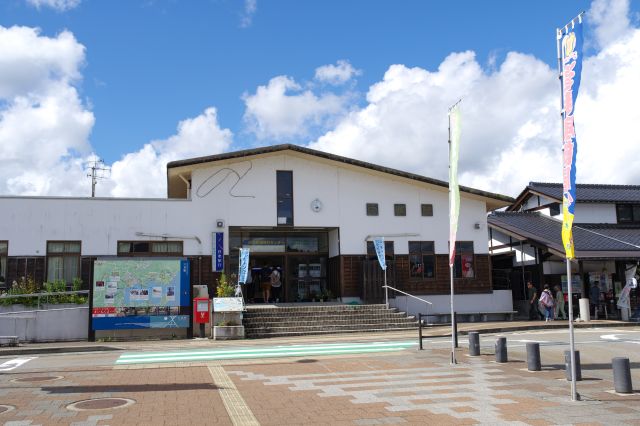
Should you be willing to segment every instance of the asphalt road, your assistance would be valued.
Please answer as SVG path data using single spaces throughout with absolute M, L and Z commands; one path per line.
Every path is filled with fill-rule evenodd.
M 0 373 L 7 371 L 14 373 L 37 371 L 53 371 L 66 368 L 97 368 L 112 367 L 118 364 L 122 357 L 144 357 L 153 354 L 166 354 L 177 355 L 185 359 L 175 359 L 165 356 L 157 362 L 194 361 L 214 359 L 233 359 L 233 354 L 240 350 L 244 352 L 256 352 L 252 359 L 262 359 L 274 357 L 274 351 L 278 348 L 277 357 L 334 356 L 361 350 L 358 346 L 374 345 L 372 342 L 361 342 L 355 335 L 352 341 L 326 342 L 322 344 L 289 344 L 267 345 L 263 342 L 255 343 L 249 340 L 227 345 L 222 349 L 215 346 L 182 349 L 177 345 L 167 351 L 159 341 L 157 346 L 145 344 L 144 349 L 135 351 L 111 351 L 55 354 L 42 354 L 0 357 Z M 596 364 L 604 368 L 615 357 L 629 357 L 633 368 L 640 369 L 640 330 L 620 328 L 575 329 L 575 347 L 580 353 L 582 365 Z M 514 359 L 526 360 L 526 342 L 540 342 L 542 364 L 560 365 L 564 362 L 564 351 L 569 349 L 569 335 L 567 330 L 535 330 L 531 331 L 490 334 L 481 334 L 480 339 L 482 354 L 493 354 L 495 341 L 498 336 L 507 337 L 509 358 Z M 417 350 L 417 337 L 414 341 L 403 338 L 383 341 L 368 353 L 403 350 Z M 424 338 L 424 350 L 437 349 L 441 350 L 451 347 L 450 338 Z M 467 352 L 467 336 L 460 335 L 457 356 L 465 356 Z M 229 354 L 222 358 L 202 358 L 202 353 L 209 353 L 216 348 Z M 193 354 L 198 357 L 192 359 L 186 354 Z M 238 362 L 242 362 L 243 357 L 237 357 Z M 343 349 L 333 349 L 333 345 Z

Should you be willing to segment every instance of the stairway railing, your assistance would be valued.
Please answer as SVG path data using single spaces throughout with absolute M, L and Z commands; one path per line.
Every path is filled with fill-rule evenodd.
M 421 301 L 427 304 L 426 308 L 425 309 L 425 315 L 428 314 L 428 309 L 429 305 L 432 305 L 433 303 L 429 301 L 403 291 L 388 285 L 384 285 L 381 287 L 385 288 L 390 289 L 414 299 Z M 405 314 L 408 314 L 408 299 L 409 298 L 405 299 Z

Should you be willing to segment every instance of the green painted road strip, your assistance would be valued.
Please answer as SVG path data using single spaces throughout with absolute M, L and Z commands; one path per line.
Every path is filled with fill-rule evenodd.
M 267 347 L 239 348 L 235 349 L 213 350 L 181 351 L 123 354 L 115 363 L 120 365 L 127 364 L 203 361 L 215 360 L 246 359 L 283 357 L 315 356 L 383 352 L 397 351 L 416 348 L 417 342 L 383 342 L 340 344 L 306 345 L 298 345 Z

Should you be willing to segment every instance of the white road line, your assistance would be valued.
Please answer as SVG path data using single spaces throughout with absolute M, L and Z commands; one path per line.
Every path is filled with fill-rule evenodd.
M 36 357 L 31 357 L 27 358 L 17 358 L 7 361 L 2 364 L 0 364 L 0 371 L 10 371 L 17 368 L 26 363 L 32 360 L 38 358 Z

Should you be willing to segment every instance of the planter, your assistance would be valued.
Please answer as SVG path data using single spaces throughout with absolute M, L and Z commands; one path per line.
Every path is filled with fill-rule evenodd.
M 221 340 L 242 339 L 245 337 L 244 326 L 240 325 L 236 326 L 213 326 L 213 340 Z

